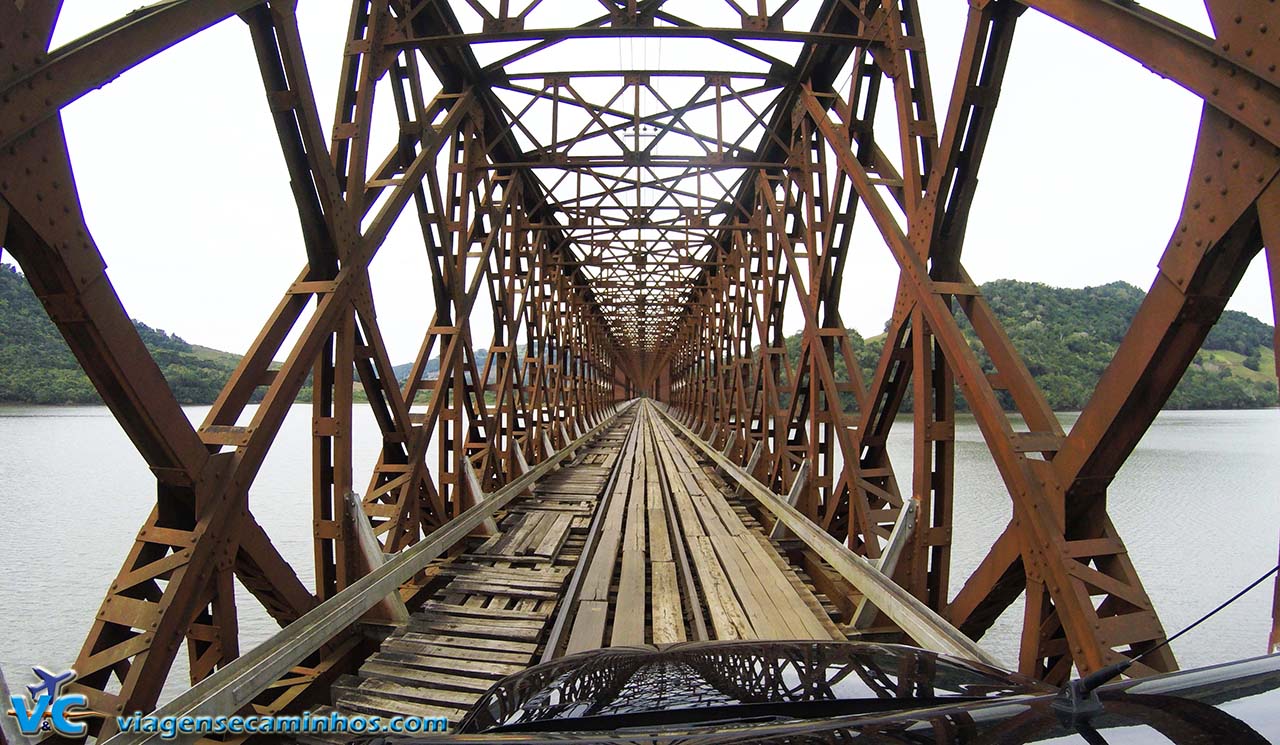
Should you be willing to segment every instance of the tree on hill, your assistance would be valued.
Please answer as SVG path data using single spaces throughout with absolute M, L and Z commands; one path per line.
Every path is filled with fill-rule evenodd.
M 1121 282 L 1081 289 L 1067 289 L 1011 280 L 999 280 L 983 284 L 983 292 L 1054 409 L 1077 410 L 1084 406 L 1123 337 L 1145 294 L 1137 287 Z M 0 264 L 0 402 L 55 404 L 100 402 L 97 394 L 22 275 L 12 266 Z M 1243 313 L 1226 310 L 1208 336 L 1206 342 L 1168 402 L 1168 408 L 1256 408 L 1277 405 L 1272 327 Z M 181 403 L 202 404 L 213 402 L 239 362 L 239 356 L 195 346 L 177 336 L 135 321 L 140 335 Z M 884 341 L 882 337 L 868 339 L 851 330 L 850 343 L 865 380 L 871 381 Z M 957 310 L 962 329 L 986 371 L 994 369 L 964 316 Z M 786 347 L 793 363 L 798 360 L 800 336 L 786 338 Z M 844 359 L 838 355 L 834 364 L 837 380 L 848 380 Z M 841 394 L 845 408 L 854 408 L 853 394 Z M 300 392 L 299 401 L 310 400 L 309 384 Z M 488 350 L 477 349 L 475 355 L 482 366 Z M 428 375 L 438 364 L 438 359 L 428 364 Z M 903 410 L 911 410 L 910 393 Z M 963 398 L 958 396 L 958 408 L 965 409 Z M 396 370 L 406 375 L 408 365 Z
M 982 291 L 1054 410 L 1079 410 L 1087 403 L 1104 369 L 1109 364 L 1146 294 L 1137 287 L 1121 282 L 1081 289 L 1057 288 L 1042 284 L 1012 280 L 996 280 L 982 285 Z M 1271 353 L 1273 327 L 1241 312 L 1225 311 L 1206 339 L 1204 348 L 1168 401 L 1167 408 L 1257 408 L 1275 406 L 1278 402 Z M 849 333 L 866 381 L 870 383 L 884 342 L 883 337 L 865 341 L 855 330 Z M 993 372 L 995 367 L 979 343 L 968 318 L 957 308 L 958 323 L 986 372 Z M 787 339 L 792 361 L 798 360 L 799 336 Z M 1013 409 L 1013 402 L 1006 392 L 997 392 L 1007 409 Z M 843 360 L 836 359 L 837 379 L 845 379 Z M 852 394 L 841 394 L 847 410 L 855 407 Z M 1238 364 L 1219 352 L 1244 356 Z M 962 397 L 957 398 L 958 409 L 968 409 Z M 1268 375 L 1248 375 L 1245 371 L 1262 372 L 1265 366 Z M 903 411 L 911 410 L 910 392 Z
M 0 264 L 0 401 L 45 404 L 99 404 L 100 398 L 23 276 L 13 266 Z M 212 350 L 199 350 L 180 337 L 135 321 L 139 335 L 156 360 L 180 404 L 201 404 L 213 402 L 239 361 L 237 356 Z

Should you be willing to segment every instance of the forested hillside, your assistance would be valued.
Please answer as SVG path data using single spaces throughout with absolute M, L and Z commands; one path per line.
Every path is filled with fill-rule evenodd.
M 12 266 L 0 264 L 0 401 L 53 404 L 76 403 L 98 403 L 100 399 L 23 276 Z M 191 344 L 176 336 L 135 321 L 143 341 L 154 355 L 180 403 L 211 403 L 238 363 L 239 356 Z
M 997 280 L 983 285 L 983 291 L 1053 407 L 1061 411 L 1082 408 L 1144 297 L 1141 289 L 1119 282 L 1093 288 L 1067 289 L 1011 280 Z M 99 398 L 21 274 L 9 265 L 0 265 L 0 402 L 54 403 L 97 403 Z M 1168 408 L 1251 408 L 1276 406 L 1277 398 L 1271 326 L 1240 312 L 1226 311 L 1168 403 Z M 238 363 L 239 356 L 195 345 L 135 320 L 140 333 L 181 403 L 200 404 L 212 402 Z M 870 381 L 883 341 L 883 336 L 866 339 L 851 331 L 851 339 L 866 380 Z M 799 354 L 799 335 L 786 339 L 793 359 Z M 977 345 L 971 326 L 962 318 L 961 327 L 975 349 Z M 310 400 L 310 386 L 303 389 L 298 400 Z M 482 366 L 487 350 L 477 349 L 477 359 Z M 837 359 L 837 376 L 844 376 L 843 362 Z M 406 376 L 409 365 L 400 365 L 395 372 Z M 979 358 L 989 370 L 991 362 L 979 351 Z M 438 360 L 430 361 L 428 374 L 438 367 Z
M 1122 282 L 1080 289 L 1056 288 L 1042 284 L 998 279 L 981 286 L 984 293 L 1054 410 L 1077 410 L 1083 407 L 1143 300 L 1144 291 Z M 1246 314 L 1227 310 L 1209 335 L 1204 345 L 1165 408 L 1184 409 L 1221 409 L 1269 407 L 1278 405 L 1272 327 Z M 884 341 L 883 336 L 864 339 L 855 331 L 850 335 L 866 380 L 870 381 Z M 994 369 L 963 314 L 958 311 L 963 331 L 987 371 Z M 786 340 L 793 360 L 798 356 L 800 338 L 796 335 Z M 837 360 L 837 375 L 844 375 L 843 361 Z

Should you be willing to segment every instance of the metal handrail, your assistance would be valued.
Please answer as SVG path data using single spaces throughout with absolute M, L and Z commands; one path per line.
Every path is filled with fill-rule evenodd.
M 742 489 L 767 509 L 800 540 L 827 562 L 837 574 L 849 582 L 869 601 L 923 648 L 1003 669 L 1003 665 L 962 632 L 881 572 L 870 562 L 853 551 L 816 525 L 807 517 L 759 482 L 753 476 L 696 435 L 662 408 L 654 406 L 666 420 L 735 481 Z

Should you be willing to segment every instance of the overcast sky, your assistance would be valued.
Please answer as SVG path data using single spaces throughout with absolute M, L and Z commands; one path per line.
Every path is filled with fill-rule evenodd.
M 234 18 L 188 40 L 68 107 L 63 115 L 84 209 L 118 291 L 130 315 L 197 343 L 237 352 L 244 351 L 305 261 L 298 222 L 245 24 Z M 1200 100 L 1107 47 L 1030 10 L 1020 20 L 966 241 L 965 265 L 977 281 L 1011 277 L 1076 288 L 1123 280 L 1147 289 L 1180 208 L 1200 112 Z M 402 220 L 372 266 L 380 322 L 396 363 L 412 359 L 428 321 L 429 285 L 415 220 Z M 299 3 L 303 38 L 324 124 L 331 122 L 349 4 L 335 0 L 312 0 Z M 891 307 L 898 270 L 883 245 L 871 238 L 858 248 L 857 278 L 846 282 L 845 322 L 867 335 L 879 333 Z M 939 118 L 949 97 L 967 5 L 964 0 L 920 0 Z M 66 0 L 54 44 L 64 43 L 136 7 L 140 0 Z M 1229 306 L 1271 322 L 1266 266 L 1257 260 Z M 1208 18 L 1195 2 L 1169 0 L 1144 4 L 1209 34 Z M 488 323 L 477 319 L 477 344 L 486 344 Z

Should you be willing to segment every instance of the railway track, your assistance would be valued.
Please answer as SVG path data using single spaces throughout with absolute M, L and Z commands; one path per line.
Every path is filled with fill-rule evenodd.
M 724 480 L 645 402 L 622 415 L 564 466 L 540 480 L 528 494 L 514 499 L 498 517 L 496 534 L 470 538 L 459 553 L 441 559 L 434 568 L 437 577 L 406 623 L 394 629 L 356 674 L 339 678 L 331 688 L 331 704 L 315 712 L 388 716 L 446 717 L 455 724 L 496 680 L 547 659 L 608 646 L 662 645 L 686 641 L 734 639 L 844 639 L 835 607 L 800 566 L 794 565 Z M 311 735 L 302 742 L 325 743 L 342 741 L 340 736 Z

